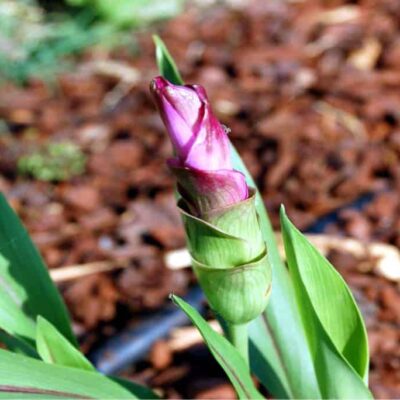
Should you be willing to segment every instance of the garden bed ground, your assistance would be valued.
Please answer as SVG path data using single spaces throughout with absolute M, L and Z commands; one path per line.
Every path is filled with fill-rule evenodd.
M 379 241 L 400 246 L 400 26 L 400 3 L 395 0 L 366 0 L 357 2 L 311 1 L 251 2 L 244 8 L 191 9 L 162 27 L 161 33 L 188 81 L 206 86 L 218 117 L 231 129 L 231 137 L 258 183 L 274 224 L 278 228 L 278 206 L 284 202 L 288 214 L 301 229 L 305 229 L 320 217 L 370 192 L 377 193 L 372 202 L 361 211 L 343 211 L 337 224 L 328 227 L 329 232 L 351 236 L 364 241 Z M 0 187 L 24 221 L 51 269 L 103 260 L 113 270 L 59 283 L 74 320 L 74 325 L 85 351 L 91 350 L 128 324 L 137 321 L 165 304 L 169 293 L 184 294 L 194 278 L 188 270 L 173 271 L 164 267 L 165 252 L 184 246 L 184 236 L 174 205 L 172 190 L 173 180 L 165 165 L 171 149 L 148 93 L 148 81 L 157 74 L 150 34 L 140 34 L 138 55 L 132 57 L 121 50 L 109 55 L 95 49 L 82 57 L 75 71 L 61 75 L 54 87 L 35 81 L 24 89 L 8 84 L 0 88 L 0 118 L 5 122 L 4 133 L 0 137 Z M 359 261 L 337 253 L 332 259 L 372 311 L 368 318 L 372 359 L 371 383 L 378 397 L 400 397 L 400 302 L 399 285 L 357 270 Z M 205 368 L 217 381 L 223 376 L 203 352 L 199 361 L 193 349 L 173 356 L 162 368 L 153 362 L 144 362 L 135 376 L 167 389 L 168 396 L 200 396 L 212 381 L 209 374 L 201 378 Z M 39 182 L 18 174 L 17 163 L 20 156 L 38 150 L 49 141 L 73 140 L 87 156 L 86 173 L 65 182 L 53 183 Z M 170 351 L 162 344 L 157 347 L 161 357 Z

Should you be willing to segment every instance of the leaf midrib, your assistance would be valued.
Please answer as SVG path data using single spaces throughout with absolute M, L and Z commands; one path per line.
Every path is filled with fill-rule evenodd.
M 265 327 L 269 334 L 271 338 L 272 345 L 276 353 L 276 355 L 286 378 L 287 386 L 288 384 L 287 388 L 289 391 L 290 398 L 294 398 L 293 389 L 290 378 L 290 375 L 288 371 L 285 363 L 283 360 L 283 356 L 279 346 L 278 346 L 275 334 L 273 332 L 268 322 L 265 312 L 261 314 L 261 319 L 265 326 Z
M 217 349 L 211 343 L 207 343 L 212 351 L 215 352 L 224 364 L 226 368 L 230 371 L 235 378 L 241 389 L 248 399 L 253 399 L 252 395 L 248 392 L 244 384 L 236 373 L 234 369 L 232 369 L 228 362 L 227 363 L 225 359 Z
M 94 397 L 87 396 L 61 391 L 49 389 L 43 389 L 32 387 L 21 386 L 9 385 L 0 385 L 0 392 L 7 393 L 35 394 L 42 395 L 49 395 L 61 397 L 65 397 L 73 399 L 94 399 Z

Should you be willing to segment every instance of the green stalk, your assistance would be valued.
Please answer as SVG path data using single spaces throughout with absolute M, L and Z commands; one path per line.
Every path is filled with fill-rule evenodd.
M 249 352 L 248 345 L 249 341 L 248 334 L 248 323 L 240 324 L 233 324 L 225 321 L 226 325 L 226 335 L 228 339 L 237 350 L 241 354 L 245 361 L 247 366 L 249 367 Z

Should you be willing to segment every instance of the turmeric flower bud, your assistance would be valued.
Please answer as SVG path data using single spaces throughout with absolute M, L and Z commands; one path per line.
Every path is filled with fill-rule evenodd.
M 234 324 L 246 323 L 259 315 L 265 308 L 269 297 L 271 282 L 271 270 L 268 263 L 266 249 L 260 230 L 255 204 L 254 190 L 248 187 L 244 175 L 240 172 L 233 169 L 231 163 L 229 141 L 226 131 L 213 114 L 205 91 L 201 86 L 173 85 L 160 76 L 152 81 L 151 90 L 175 150 L 175 156 L 168 163 L 178 181 L 178 188 L 181 198 L 178 203 L 185 227 L 188 245 L 192 258 L 192 265 L 202 287 L 213 309 L 227 321 Z
M 173 85 L 160 76 L 152 80 L 151 89 L 175 150 L 176 157 L 168 161 L 177 177 L 180 191 L 189 202 L 193 211 L 198 213 L 223 206 L 228 206 L 244 200 L 248 197 L 248 188 L 243 174 L 232 169 L 230 155 L 229 140 L 225 130 L 213 113 L 204 88 L 198 85 Z

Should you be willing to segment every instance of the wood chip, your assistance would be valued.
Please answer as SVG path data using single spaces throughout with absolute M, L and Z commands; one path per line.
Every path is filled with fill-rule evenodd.
M 203 340 L 197 328 L 191 326 L 189 327 L 185 327 L 174 329 L 168 342 L 170 348 L 175 352 L 182 351 L 195 345 L 202 342 Z M 212 328 L 219 333 L 222 333 L 222 330 L 217 320 L 211 320 L 207 322 Z
M 72 265 L 55 269 L 50 269 L 50 275 L 54 282 L 59 283 L 74 280 L 80 278 L 84 276 L 92 275 L 97 273 L 109 271 L 128 267 L 127 259 L 121 261 L 102 261 L 83 264 L 77 265 Z
M 356 68 L 360 70 L 368 71 L 372 70 L 375 66 L 377 62 L 382 50 L 382 46 L 380 42 L 375 38 L 371 37 L 366 39 L 363 44 L 361 48 L 358 49 L 351 53 L 347 61 Z
M 345 6 L 338 7 L 334 9 L 320 12 L 317 17 L 318 22 L 329 25 L 332 24 L 339 24 L 348 22 L 352 22 L 360 17 L 361 14 L 360 9 L 358 6 L 347 5 Z

